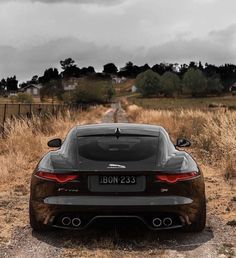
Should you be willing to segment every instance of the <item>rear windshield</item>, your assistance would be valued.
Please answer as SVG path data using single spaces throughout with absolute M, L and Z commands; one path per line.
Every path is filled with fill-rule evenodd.
M 140 136 L 136 137 L 132 136 L 122 136 L 118 138 L 114 136 L 92 136 L 88 137 L 78 137 L 79 155 L 81 157 L 89 160 L 100 161 L 139 161 L 149 159 L 157 156 L 157 143 L 158 137 Z

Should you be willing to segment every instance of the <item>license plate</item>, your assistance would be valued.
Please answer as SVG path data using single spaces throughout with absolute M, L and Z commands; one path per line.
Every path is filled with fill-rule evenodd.
M 137 180 L 136 176 L 99 176 L 99 184 L 104 185 L 134 185 L 136 184 Z

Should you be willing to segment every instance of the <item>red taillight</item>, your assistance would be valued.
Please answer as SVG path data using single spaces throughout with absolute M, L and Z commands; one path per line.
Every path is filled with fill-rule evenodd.
M 59 183 L 66 183 L 70 181 L 74 180 L 79 177 L 77 176 L 79 175 L 67 174 L 52 173 L 39 171 L 36 175 L 44 179 L 53 180 Z
M 183 181 L 191 179 L 199 175 L 198 174 L 197 172 L 191 172 L 175 174 L 167 174 L 167 173 L 165 174 L 160 172 L 160 173 L 155 176 L 156 180 L 159 181 L 170 183 L 176 183 L 178 181 Z

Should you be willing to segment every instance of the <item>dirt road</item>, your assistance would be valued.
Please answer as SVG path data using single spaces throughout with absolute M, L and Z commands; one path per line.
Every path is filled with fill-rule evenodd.
M 14 223 L 14 219 L 19 222 L 10 235 L 9 239 L 6 243 L 6 239 L 0 239 L 0 257 L 20 257 L 24 258 L 33 257 L 45 258 L 50 257 L 150 257 L 194 257 L 199 258 L 234 257 L 235 247 L 235 238 L 234 227 L 228 226 L 226 224 L 219 215 L 221 210 L 226 208 L 222 202 L 218 208 L 212 204 L 212 199 L 221 197 L 218 185 L 221 184 L 221 179 L 214 179 L 213 181 L 211 176 L 214 171 L 208 171 L 206 178 L 206 187 L 208 198 L 208 209 L 207 226 L 203 233 L 184 233 L 180 231 L 150 232 L 141 225 L 135 224 L 125 223 L 121 225 L 111 225 L 104 229 L 99 224 L 82 232 L 73 231 L 55 230 L 39 234 L 32 231 L 28 224 L 27 210 L 29 197 L 28 190 L 22 186 L 9 193 L 0 193 L 0 212 L 6 216 L 5 221 L 9 220 Z M 124 111 L 119 104 L 113 104 L 110 110 L 105 113 L 101 122 L 105 123 L 110 122 L 128 122 L 128 119 Z M 8 225 L 0 225 L 0 229 Z

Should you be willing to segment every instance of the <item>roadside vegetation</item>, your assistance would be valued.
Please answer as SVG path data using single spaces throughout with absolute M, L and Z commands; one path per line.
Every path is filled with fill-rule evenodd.
M 132 121 L 140 123 L 153 124 L 160 125 L 167 129 L 171 136 L 173 141 L 174 141 L 178 138 L 184 137 L 188 139 L 193 143 L 194 151 L 200 156 L 202 161 L 206 164 L 210 164 L 221 168 L 224 173 L 225 178 L 236 179 L 236 170 L 234 166 L 236 167 L 236 138 L 235 134 L 236 116 L 236 112 L 232 111 L 218 110 L 214 112 L 208 111 L 209 112 L 198 110 L 183 110 L 173 111 L 144 109 L 135 105 L 129 105 L 127 109 L 128 114 Z
M 133 104 L 129 105 L 127 102 L 123 101 L 124 106 L 131 122 L 140 123 L 154 124 L 162 126 L 167 130 L 170 135 L 173 142 L 178 138 L 188 138 L 192 143 L 192 147 L 185 150 L 191 153 L 198 161 L 203 170 L 205 176 L 208 207 L 208 215 L 213 214 L 224 220 L 225 224 L 235 227 L 236 206 L 235 201 L 236 177 L 236 138 L 235 134 L 236 128 L 236 112 L 223 109 L 214 110 L 215 112 L 197 109 L 193 110 L 189 109 L 163 110 L 146 109 Z
M 107 109 L 101 106 L 95 106 L 97 107 L 92 107 L 86 111 L 82 111 L 68 112 L 63 115 L 62 114 L 55 117 L 44 119 L 38 117 L 34 117 L 31 119 L 12 119 L 7 121 L 5 127 L 5 138 L 0 141 L 0 175 L 1 179 L 0 192 L 0 242 L 7 242 L 13 228 L 19 226 L 28 224 L 28 213 L 29 185 L 31 174 L 36 164 L 43 154 L 50 150 L 47 146 L 47 141 L 52 138 L 59 137 L 63 139 L 71 128 L 77 124 L 81 124 L 98 123 L 106 110 Z
M 27 93 L 20 93 L 22 92 L 18 93 L 18 94 L 14 96 L 10 96 L 9 98 L 12 104 L 13 103 L 17 103 L 30 104 L 34 103 L 34 100 L 32 95 Z
M 62 97 L 65 103 L 78 103 L 76 104 L 85 103 L 106 103 L 110 102 L 114 94 L 114 90 L 111 81 L 107 80 L 98 80 L 84 79 L 80 81 L 80 85 L 73 91 L 64 93 Z
M 127 100 L 128 99 L 130 103 L 149 109 L 166 110 L 171 110 L 188 109 L 197 110 L 195 109 L 208 110 L 213 110 L 221 108 L 222 109 L 226 108 L 224 109 L 236 110 L 236 96 L 228 95 L 229 96 L 213 97 L 190 98 L 186 97 L 172 98 L 164 98 L 166 97 L 159 98 L 155 97 L 151 98 L 143 98 L 136 94 L 134 95 L 135 94 L 128 96 Z
M 139 74 L 136 79 L 136 83 L 137 91 L 144 97 L 154 96 L 161 97 L 176 97 L 180 96 L 197 97 L 202 97 L 208 95 L 219 95 L 223 90 L 223 86 L 218 76 L 206 77 L 200 69 L 194 68 L 189 68 L 185 73 L 182 78 L 176 74 L 172 72 L 168 71 L 161 76 L 157 73 L 152 70 L 151 69 Z

